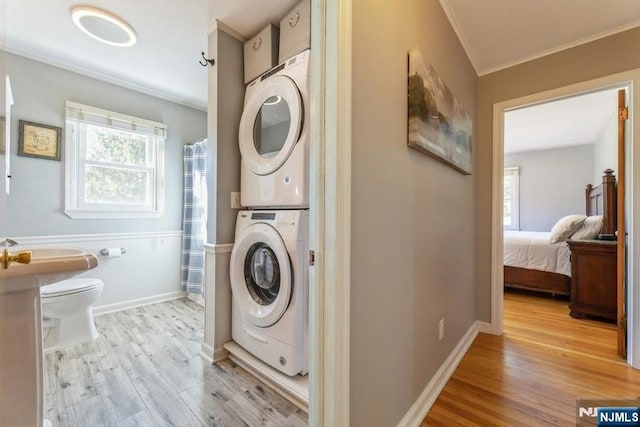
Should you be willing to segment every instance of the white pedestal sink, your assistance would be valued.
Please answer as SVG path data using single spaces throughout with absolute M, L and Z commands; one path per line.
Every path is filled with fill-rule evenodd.
M 97 256 L 82 249 L 66 247 L 62 248 L 46 247 L 23 247 L 19 245 L 8 249 L 12 253 L 31 251 L 31 264 L 12 263 L 7 269 L 0 268 L 0 426 L 25 427 L 43 426 L 43 386 L 42 325 L 40 291 L 41 286 L 68 278 L 94 268 L 98 265 Z

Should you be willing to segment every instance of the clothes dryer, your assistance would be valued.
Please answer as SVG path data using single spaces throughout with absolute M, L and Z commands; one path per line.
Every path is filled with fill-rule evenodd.
M 276 67 L 250 83 L 247 87 L 245 95 L 245 102 L 239 130 L 239 145 L 242 158 L 241 163 L 241 203 L 244 207 L 257 208 L 307 208 L 309 204 L 309 155 L 310 151 L 309 128 L 309 62 L 310 50 L 306 50 Z
M 239 211 L 236 227 L 236 238 L 230 260 L 230 276 L 233 299 L 232 310 L 232 336 L 234 341 L 246 350 L 269 365 L 290 376 L 308 373 L 308 211 L 268 211 Z

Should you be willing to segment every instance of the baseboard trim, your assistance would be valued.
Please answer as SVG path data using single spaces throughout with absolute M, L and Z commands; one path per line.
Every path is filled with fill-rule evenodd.
M 187 293 L 186 296 L 188 299 L 202 307 L 205 307 L 205 301 L 202 295 L 197 294 Z
M 493 326 L 491 323 L 482 321 L 476 321 L 476 323 L 478 327 L 478 332 L 481 333 L 491 334 L 495 334 Z
M 485 322 L 476 321 L 471 326 L 455 347 L 449 356 L 441 366 L 415 402 L 399 423 L 397 427 L 419 427 L 435 402 L 441 392 L 478 334 L 481 328 L 486 327 L 480 324 Z
M 214 364 L 214 359 L 212 356 L 214 355 L 214 351 L 212 347 L 205 343 L 202 343 L 201 346 L 200 355 L 204 360 L 210 364 Z
M 118 303 L 97 306 L 93 308 L 93 312 L 94 316 L 98 316 L 143 306 L 177 299 L 184 298 L 187 294 L 181 291 L 177 291 L 131 300 L 125 301 Z
M 222 348 L 218 348 L 218 349 L 213 350 L 213 363 L 217 363 L 226 359 L 229 357 L 229 353 L 226 349 Z

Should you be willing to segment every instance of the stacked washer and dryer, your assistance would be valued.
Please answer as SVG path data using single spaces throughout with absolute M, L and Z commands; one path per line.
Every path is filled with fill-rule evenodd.
M 241 159 L 241 205 L 248 210 L 238 212 L 234 247 L 231 254 L 230 275 L 233 298 L 232 313 L 232 336 L 234 341 L 258 359 L 289 376 L 304 375 L 308 372 L 308 306 L 309 166 L 310 144 L 309 121 L 309 50 L 305 50 L 262 75 L 247 86 L 239 133 Z

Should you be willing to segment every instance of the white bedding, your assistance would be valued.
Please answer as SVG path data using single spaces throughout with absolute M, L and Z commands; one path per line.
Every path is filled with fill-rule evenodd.
M 504 231 L 504 265 L 515 267 L 553 272 L 570 276 L 571 272 L 570 259 L 570 251 L 568 245 L 565 241 L 553 244 L 549 243 L 550 232 L 510 231 Z

